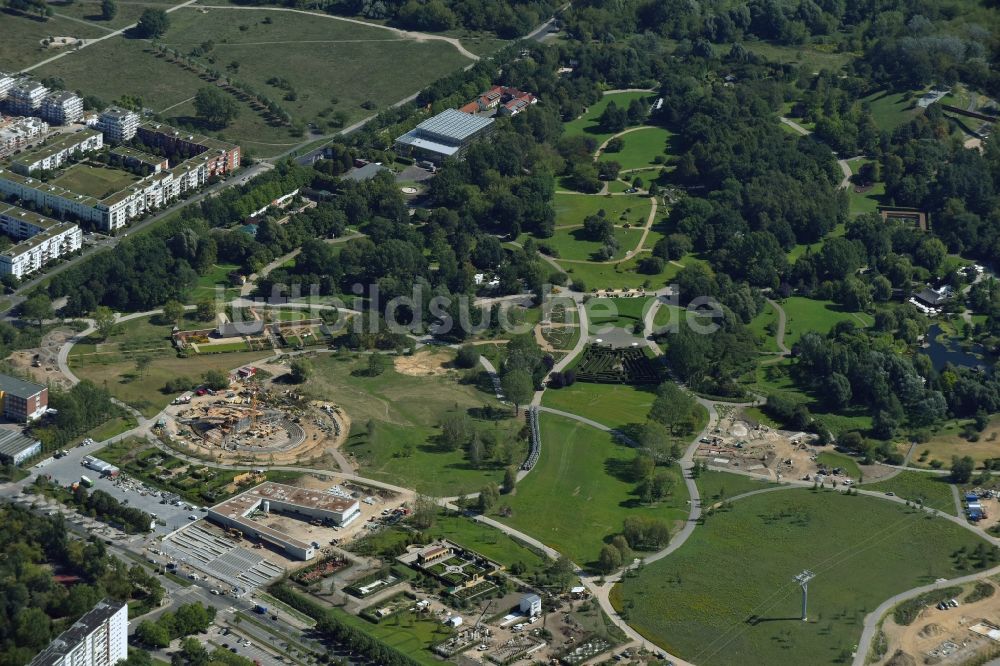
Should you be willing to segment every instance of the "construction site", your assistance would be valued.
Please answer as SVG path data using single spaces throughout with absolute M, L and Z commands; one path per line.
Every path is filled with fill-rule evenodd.
M 700 440 L 696 456 L 705 460 L 710 466 L 725 470 L 736 470 L 751 473 L 773 481 L 812 478 L 819 469 L 816 459 L 820 450 L 814 444 L 816 436 L 810 433 L 779 430 L 755 421 L 737 409 L 719 405 L 719 421 L 709 434 Z
M 883 623 L 884 657 L 876 662 L 888 666 L 906 666 L 920 664 L 949 664 L 984 663 L 990 657 L 1000 653 L 1000 624 L 997 619 L 1000 612 L 1000 596 L 994 593 L 974 601 L 966 601 L 974 587 L 969 585 L 954 599 L 955 605 L 947 603 L 925 607 L 910 625 L 898 625 L 890 612 Z M 980 583 L 995 591 L 996 586 L 991 580 Z
M 330 402 L 308 400 L 292 390 L 269 385 L 250 376 L 241 384 L 234 384 L 229 391 L 206 392 L 202 395 L 183 394 L 169 407 L 161 424 L 165 434 L 196 453 L 223 459 L 275 464 L 314 461 L 336 450 L 346 438 L 351 423 L 342 409 Z

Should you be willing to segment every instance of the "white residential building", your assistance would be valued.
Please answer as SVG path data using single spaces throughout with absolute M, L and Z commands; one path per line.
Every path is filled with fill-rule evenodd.
M 0 101 L 4 100 L 8 96 L 9 90 L 15 85 L 15 79 L 10 75 L 0 71 Z
M 58 221 L 35 212 L 14 206 L 6 207 L 0 204 L 0 231 L 20 242 L 0 253 L 0 275 L 11 274 L 20 279 L 38 270 L 50 261 L 78 250 L 82 247 L 83 237 L 82 232 L 76 224 Z
M 119 661 L 127 658 L 128 608 L 126 603 L 106 599 L 101 601 L 89 612 L 51 642 L 48 647 L 32 660 L 28 666 L 113 666 Z
M 9 89 L 6 102 L 12 114 L 24 116 L 35 115 L 39 112 L 43 101 L 49 92 L 48 88 L 37 82 L 30 80 L 21 80 Z
M 103 136 L 101 132 L 91 129 L 83 129 L 71 134 L 62 135 L 46 144 L 18 156 L 10 162 L 11 169 L 23 175 L 28 175 L 37 170 L 51 170 L 60 167 L 75 153 L 85 153 L 100 149 L 103 145 Z
M 48 132 L 49 126 L 40 118 L 30 117 L 8 117 L 0 120 L 0 159 L 9 156 L 29 143 Z
M 68 125 L 80 119 L 83 114 L 83 100 L 79 96 L 67 91 L 58 91 L 50 94 L 43 100 L 41 108 L 41 116 L 52 125 Z
M 117 107 L 111 107 L 100 113 L 97 124 L 97 128 L 104 133 L 105 139 L 110 143 L 121 143 L 131 140 L 135 135 L 139 126 L 139 116 L 135 112 Z

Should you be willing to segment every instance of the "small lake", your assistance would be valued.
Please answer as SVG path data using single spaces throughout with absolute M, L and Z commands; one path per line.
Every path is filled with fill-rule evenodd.
M 957 367 L 970 367 L 985 366 L 989 364 L 985 357 L 985 352 L 981 345 L 976 344 L 968 345 L 962 345 L 960 341 L 945 337 L 939 338 L 942 334 L 940 327 L 936 324 L 930 327 L 927 334 L 926 345 L 918 350 L 931 359 L 934 368 L 938 371 L 942 370 L 948 362 Z

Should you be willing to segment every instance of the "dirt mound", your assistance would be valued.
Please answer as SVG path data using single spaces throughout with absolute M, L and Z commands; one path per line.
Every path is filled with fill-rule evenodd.
M 453 358 L 450 353 L 441 351 L 422 351 L 410 356 L 398 356 L 394 358 L 394 369 L 401 374 L 413 376 L 434 376 L 446 374 L 451 367 Z
M 944 633 L 944 629 L 939 625 L 935 623 L 926 624 L 918 633 L 919 638 L 926 638 L 938 636 Z
M 886 666 L 916 666 L 917 662 L 915 658 L 901 650 L 897 650 L 891 658 L 886 661 Z

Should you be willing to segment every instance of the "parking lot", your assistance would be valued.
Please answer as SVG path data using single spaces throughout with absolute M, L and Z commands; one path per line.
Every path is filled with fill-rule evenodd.
M 53 480 L 64 486 L 80 481 L 80 476 L 85 475 L 93 481 L 93 489 L 103 490 L 122 502 L 156 516 L 158 521 L 155 532 L 159 534 L 166 534 L 174 531 L 190 522 L 189 516 L 194 512 L 184 505 L 176 506 L 171 503 L 160 504 L 163 498 L 158 490 L 147 486 L 139 480 L 129 478 L 124 474 L 115 479 L 99 477 L 97 473 L 84 467 L 81 462 L 84 457 L 90 455 L 100 458 L 100 449 L 92 444 L 70 448 L 65 457 L 48 459 L 31 468 L 32 474 L 48 474 Z

